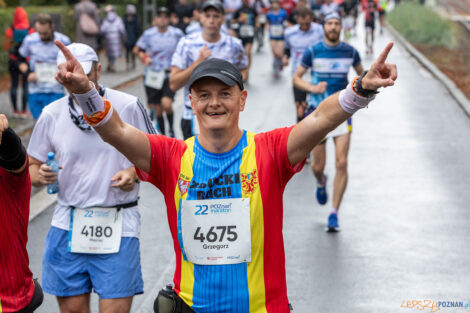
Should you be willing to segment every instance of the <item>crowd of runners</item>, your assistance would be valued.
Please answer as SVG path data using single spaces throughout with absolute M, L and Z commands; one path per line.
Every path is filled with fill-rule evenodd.
M 385 62 L 392 45 L 387 45 L 368 71 L 364 70 L 358 50 L 346 42 L 356 34 L 358 13 L 364 11 L 368 54 L 372 54 L 375 19 L 385 13 L 386 1 L 364 0 L 325 1 L 321 5 L 304 0 L 232 0 L 228 1 L 206 0 L 195 5 L 185 24 L 172 24 L 172 8 L 159 7 L 151 27 L 143 32 L 133 50 L 145 67 L 144 80 L 147 107 L 136 97 L 100 84 L 102 67 L 95 49 L 83 43 L 71 43 L 68 37 L 53 30 L 50 16 L 40 13 L 34 24 L 36 32 L 27 33 L 18 51 L 22 61 L 21 70 L 28 78 L 34 91 L 33 114 L 37 121 L 26 151 L 18 136 L 9 128 L 6 116 L 0 114 L 0 196 L 0 223 L 13 226 L 0 228 L 1 235 L 18 239 L 0 244 L 0 312 L 33 312 L 42 302 L 42 290 L 57 297 L 60 312 L 90 312 L 90 292 L 98 293 L 100 312 L 130 312 L 133 296 L 144 292 L 140 260 L 139 180 L 148 181 L 160 189 L 164 195 L 176 259 L 173 287 L 162 289 L 155 302 L 154 312 L 289 312 L 291 307 L 287 298 L 282 230 L 282 196 L 285 185 L 309 160 L 317 185 L 311 189 L 320 205 L 328 204 L 325 142 L 329 137 L 334 141 L 336 170 L 326 227 L 329 232 L 339 231 L 338 213 L 348 180 L 348 153 L 352 128 L 351 116 L 373 100 L 381 87 L 392 86 L 397 76 L 396 66 Z M 258 134 L 238 128 L 238 116 L 245 106 L 253 51 L 264 49 L 267 38 L 272 52 L 272 74 L 276 79 L 290 62 L 296 125 Z M 26 240 L 31 185 L 44 186 L 58 181 L 60 189 L 43 256 L 41 286 L 29 270 Z M 173 104 L 175 93 L 181 89 L 184 94 L 184 107 L 180 122 L 183 140 L 175 138 Z M 49 152 L 54 152 L 61 168 L 59 174 L 46 164 Z M 348 74 L 352 67 L 357 77 L 349 83 Z M 199 133 L 195 134 L 193 124 L 197 120 Z

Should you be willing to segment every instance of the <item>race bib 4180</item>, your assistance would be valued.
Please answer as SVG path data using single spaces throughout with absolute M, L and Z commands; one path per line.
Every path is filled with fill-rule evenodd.
M 178 227 L 178 234 L 184 259 L 194 264 L 207 265 L 233 264 L 251 262 L 251 239 L 250 216 L 250 198 L 237 198 L 235 199 L 193 200 L 181 200 Z
M 122 232 L 122 211 L 115 208 L 94 208 L 83 209 L 79 208 L 71 209 L 71 215 L 69 235 L 68 251 L 75 253 L 83 253 L 106 254 L 119 252 Z

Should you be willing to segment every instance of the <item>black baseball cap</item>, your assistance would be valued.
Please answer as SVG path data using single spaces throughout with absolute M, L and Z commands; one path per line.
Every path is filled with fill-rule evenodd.
M 212 58 L 202 62 L 195 68 L 191 74 L 188 85 L 190 90 L 195 82 L 201 78 L 212 77 L 217 79 L 229 86 L 233 86 L 237 84 L 242 91 L 244 89 L 243 82 L 243 78 L 240 70 L 231 63 L 225 60 L 216 58 Z
M 157 9 L 157 15 L 162 14 L 162 13 L 165 14 L 169 15 L 170 13 L 170 11 L 168 10 L 169 9 L 163 6 L 159 7 Z
M 209 8 L 214 8 L 221 13 L 224 14 L 224 8 L 221 2 L 217 0 L 209 0 L 205 2 L 204 2 L 202 6 L 202 11 L 206 11 Z

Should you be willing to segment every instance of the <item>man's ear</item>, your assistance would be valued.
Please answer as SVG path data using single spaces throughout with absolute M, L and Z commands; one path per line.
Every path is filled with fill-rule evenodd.
M 192 94 L 190 92 L 189 96 L 191 107 L 192 107 L 193 115 L 196 115 L 196 113 L 194 109 L 193 101 L 194 101 Z
M 242 90 L 240 96 L 240 112 L 243 112 L 245 107 L 247 96 L 247 92 L 246 90 Z

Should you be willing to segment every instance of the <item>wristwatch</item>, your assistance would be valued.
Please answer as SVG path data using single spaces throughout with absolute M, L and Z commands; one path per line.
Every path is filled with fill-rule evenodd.
M 362 86 L 362 80 L 364 76 L 368 73 L 368 70 L 365 70 L 356 81 L 354 85 L 353 83 L 353 90 L 359 95 L 365 97 L 370 97 L 374 95 L 379 93 L 379 92 L 375 90 L 365 89 Z

